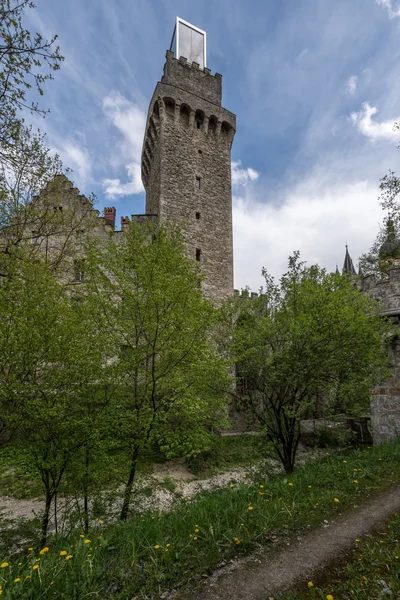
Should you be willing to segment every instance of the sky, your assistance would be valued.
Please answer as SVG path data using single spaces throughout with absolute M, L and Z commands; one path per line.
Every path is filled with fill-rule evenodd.
M 65 60 L 53 81 L 46 83 L 43 104 L 51 110 L 46 119 L 35 122 L 46 134 L 49 146 L 60 154 L 65 166 L 72 168 L 71 178 L 84 195 L 96 194 L 98 210 L 115 205 L 119 224 L 120 217 L 145 212 L 145 195 L 140 176 L 140 158 L 148 105 L 157 82 L 162 76 L 165 54 L 170 45 L 176 15 L 207 32 L 207 67 L 223 75 L 223 106 L 237 115 L 237 129 L 232 151 L 232 162 L 235 287 L 256 290 L 263 284 L 262 267 L 277 278 L 286 270 L 288 256 L 298 249 L 302 259 L 332 271 L 343 264 L 346 242 L 355 265 L 359 256 L 370 248 L 384 215 L 379 205 L 379 181 L 389 170 L 398 171 L 400 132 L 392 129 L 400 114 L 400 0 L 205 0 L 36 0 L 37 8 L 26 15 L 28 27 L 48 37 L 57 32 Z

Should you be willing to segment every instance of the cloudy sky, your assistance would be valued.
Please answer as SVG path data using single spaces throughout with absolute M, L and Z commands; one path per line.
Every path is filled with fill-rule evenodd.
M 54 81 L 46 85 L 44 100 L 52 112 L 39 126 L 47 132 L 49 145 L 58 151 L 66 165 L 74 169 L 71 177 L 83 194 L 96 193 L 99 207 L 116 205 L 118 217 L 144 212 L 145 198 L 140 176 L 140 156 L 147 108 L 155 86 L 160 77 L 177 15 L 207 31 L 208 68 L 223 75 L 223 105 L 237 115 L 237 130 L 232 152 L 235 273 L 235 286 L 256 289 L 262 284 L 261 267 L 278 277 L 286 267 L 288 255 L 299 249 L 304 260 L 332 269 L 342 266 L 346 241 L 354 261 L 371 245 L 383 215 L 378 203 L 379 180 L 389 169 L 398 170 L 400 131 L 393 132 L 393 125 L 400 117 L 400 0 L 202 0 L 36 0 L 37 10 L 30 12 L 28 25 L 48 36 L 56 31 L 65 60 Z

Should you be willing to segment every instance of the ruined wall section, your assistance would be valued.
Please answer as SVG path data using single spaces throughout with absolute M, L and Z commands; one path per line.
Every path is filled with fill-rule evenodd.
M 400 434 L 400 341 L 395 339 L 388 346 L 388 354 L 392 372 L 389 379 L 371 390 L 371 412 L 372 434 L 374 444 L 378 444 L 396 437 Z M 388 270 L 387 276 L 379 278 L 374 274 L 367 276 L 360 281 L 359 288 L 380 303 L 382 316 L 391 317 L 398 325 L 400 316 L 400 267 L 395 267 Z

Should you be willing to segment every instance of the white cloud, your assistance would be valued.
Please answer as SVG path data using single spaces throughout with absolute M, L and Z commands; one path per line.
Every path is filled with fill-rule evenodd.
M 346 84 L 346 93 L 349 95 L 354 95 L 355 93 L 357 88 L 358 78 L 355 74 L 348 79 L 348 80 Z
M 309 265 L 316 263 L 333 272 L 337 263 L 341 271 L 347 241 L 353 261 L 357 266 L 358 257 L 369 248 L 377 233 L 378 224 L 384 217 L 377 201 L 378 192 L 377 185 L 363 180 L 352 183 L 335 183 L 325 179 L 326 173 L 317 173 L 292 188 L 286 189 L 280 204 L 260 203 L 252 195 L 253 189 L 249 193 L 234 197 L 233 219 L 234 225 L 235 270 L 235 287 L 240 288 L 249 285 L 254 292 L 264 283 L 260 272 L 264 265 L 268 272 L 278 278 L 287 268 L 287 258 L 296 250 L 300 250 L 302 260 L 306 260 Z
M 257 180 L 260 174 L 256 171 L 250 167 L 244 169 L 240 160 L 236 161 L 232 161 L 231 165 L 232 183 L 233 186 L 245 186 L 249 183 Z
M 386 8 L 388 12 L 389 18 L 392 19 L 396 17 L 400 17 L 400 6 L 394 6 L 392 0 L 376 0 L 376 3 Z
M 52 137 L 53 144 L 51 146 L 53 151 L 59 155 L 65 167 L 72 169 L 75 181 L 80 186 L 85 186 L 92 178 L 92 167 L 89 155 L 86 149 L 80 146 L 74 141 L 63 142 L 60 138 L 53 136 Z
M 351 120 L 357 127 L 362 134 L 373 139 L 377 139 L 381 138 L 393 140 L 397 140 L 399 135 L 397 131 L 394 131 L 394 125 L 400 118 L 398 117 L 394 119 L 377 122 L 371 118 L 378 112 L 377 108 L 372 106 L 367 102 L 362 104 L 362 110 L 359 112 L 353 112 L 351 115 Z
M 145 112 L 137 105 L 118 93 L 114 92 L 103 98 L 103 110 L 105 115 L 117 129 L 122 136 L 122 143 L 119 148 L 119 154 L 116 158 L 116 162 L 120 164 L 125 164 L 128 178 L 128 182 L 123 182 L 119 179 L 113 179 L 109 178 L 103 179 L 102 184 L 106 195 L 111 198 L 119 196 L 129 195 L 141 193 L 144 189 L 141 180 L 141 154 L 146 118 Z

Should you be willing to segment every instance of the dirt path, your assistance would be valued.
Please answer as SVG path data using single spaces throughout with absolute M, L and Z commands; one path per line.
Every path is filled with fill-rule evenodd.
M 187 589 L 174 597 L 180 600 L 268 600 L 276 593 L 293 588 L 298 582 L 312 580 L 316 573 L 337 559 L 345 552 L 353 548 L 355 540 L 373 531 L 385 520 L 400 510 L 400 488 L 396 488 L 370 500 L 360 507 L 347 512 L 332 522 L 300 538 L 288 548 L 283 549 L 273 554 L 265 552 L 252 559 L 242 559 L 219 570 L 198 587 L 197 591 Z

